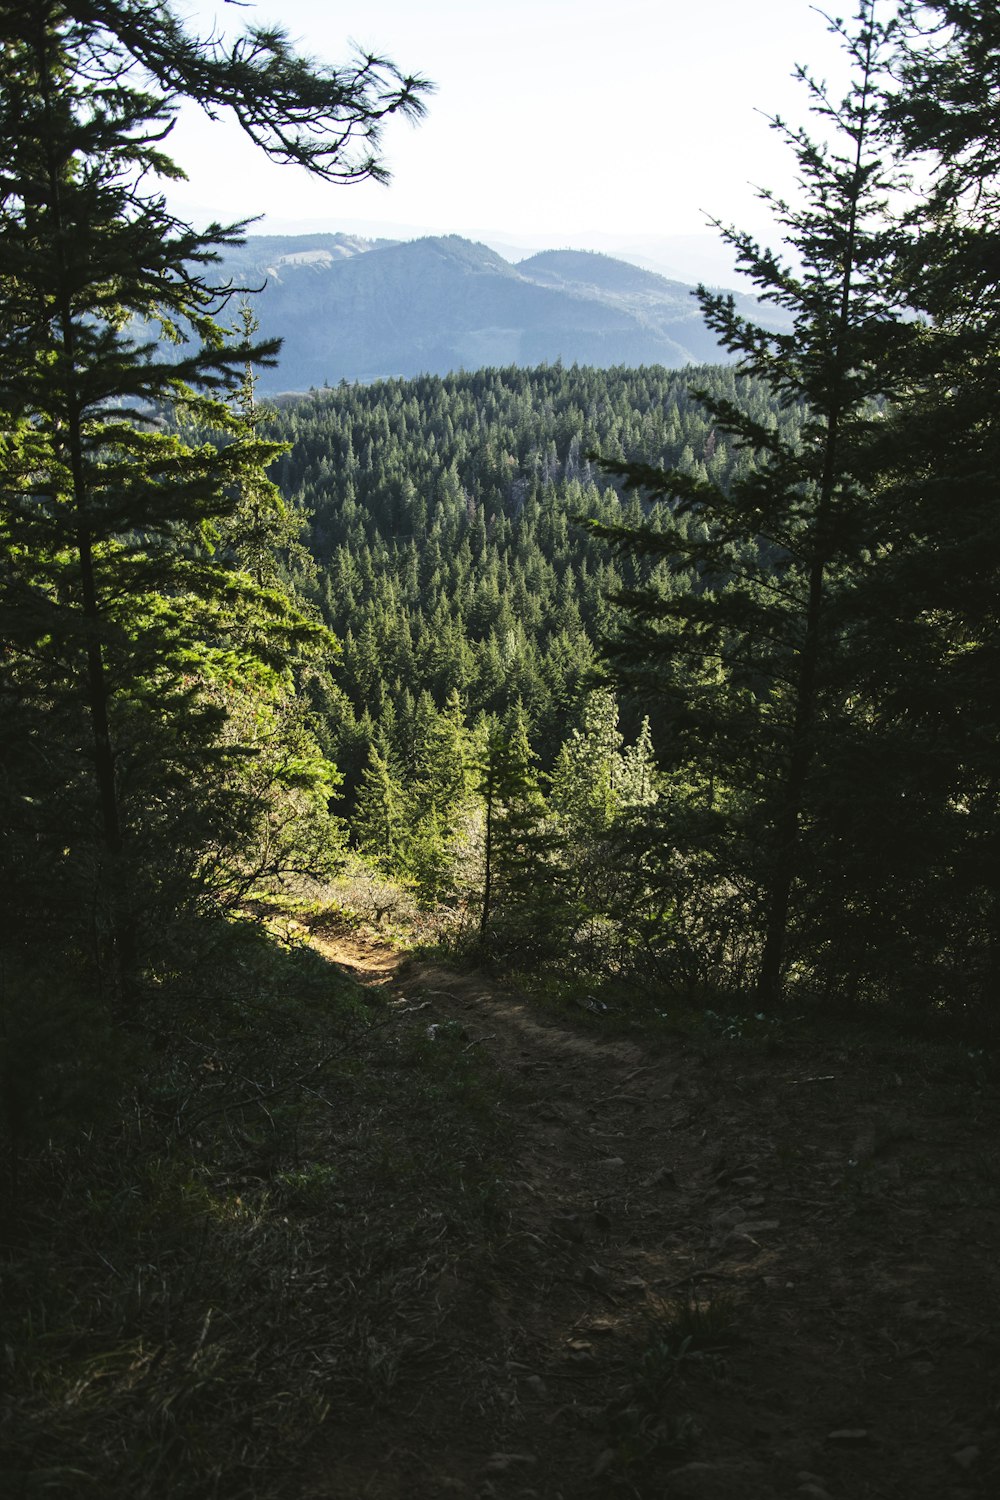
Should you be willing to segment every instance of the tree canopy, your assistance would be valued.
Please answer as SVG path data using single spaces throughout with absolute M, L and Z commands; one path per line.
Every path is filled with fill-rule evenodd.
M 852 27 L 835 23 L 853 67 L 852 82 L 841 100 L 802 73 L 828 143 L 775 122 L 795 153 L 804 198 L 794 206 L 772 200 L 791 260 L 734 231 L 725 232 L 763 296 L 794 312 L 794 331 L 778 336 L 736 315 L 730 299 L 701 291 L 704 315 L 779 406 L 798 408 L 803 422 L 790 438 L 705 391 L 702 403 L 754 464 L 730 486 L 705 483 L 680 470 L 611 461 L 606 470 L 667 504 L 670 521 L 654 530 L 593 523 L 621 552 L 665 558 L 695 585 L 687 592 L 651 587 L 619 595 L 628 623 L 606 645 L 616 680 L 660 693 L 672 718 L 674 762 L 695 782 L 709 778 L 715 829 L 708 900 L 732 892 L 735 924 L 754 955 L 758 1001 L 773 1006 L 791 981 L 857 999 L 915 982 L 944 1005 L 958 973 L 970 1007 L 985 1006 L 995 979 L 996 870 L 992 832 L 997 551 L 995 456 L 996 266 L 994 129 L 983 94 L 996 68 L 996 26 L 979 5 L 886 7 L 865 3 Z M 663 830 L 686 860 L 703 847 L 704 823 L 681 808 Z
M 282 503 L 262 473 L 281 448 L 261 438 L 244 374 L 247 362 L 272 357 L 276 345 L 254 343 L 251 323 L 224 326 L 234 289 L 213 277 L 213 262 L 242 226 L 197 231 L 170 214 L 160 185 L 182 174 L 164 148 L 179 100 L 194 99 L 211 115 L 228 109 L 265 153 L 332 180 L 385 175 L 378 149 L 380 124 L 392 113 L 419 114 L 427 84 L 372 56 L 335 70 L 298 57 L 279 28 L 252 28 L 231 43 L 197 36 L 162 0 L 14 5 L 0 5 L 0 415 L 0 629 L 2 633 L 4 938 L 17 965 L 55 962 L 61 953 L 84 989 L 123 1001 L 167 916 L 204 893 L 243 890 L 256 872 L 316 858 L 336 773 L 318 750 L 298 688 L 335 650 L 330 634 L 268 564 L 230 540 L 250 510 L 277 515 Z M 271 527 L 270 543 L 287 547 L 292 537 Z

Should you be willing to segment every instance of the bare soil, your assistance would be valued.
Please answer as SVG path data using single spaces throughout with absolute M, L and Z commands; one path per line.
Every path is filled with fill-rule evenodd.
M 795 1036 L 768 1042 L 678 1038 L 653 1049 L 543 1011 L 482 974 L 460 976 L 403 958 L 382 943 L 332 928 L 313 933 L 316 948 L 378 994 L 400 1027 L 458 1026 L 480 1068 L 501 1074 L 512 1148 L 502 1173 L 500 1222 L 488 1254 L 457 1261 L 425 1291 L 434 1311 L 434 1357 L 361 1420 L 334 1415 L 303 1500 L 595 1500 L 606 1495 L 753 1500 L 784 1496 L 936 1500 L 1000 1494 L 1000 1300 L 997 1275 L 1000 1240 L 1000 1091 L 984 1060 L 953 1045 Z

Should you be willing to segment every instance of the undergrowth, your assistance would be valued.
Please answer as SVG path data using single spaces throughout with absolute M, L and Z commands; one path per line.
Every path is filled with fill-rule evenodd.
M 496 1163 L 504 1150 L 490 1089 L 457 1042 L 402 1028 L 386 1002 L 352 986 L 310 951 L 243 926 L 230 929 L 196 980 L 180 971 L 149 994 L 142 1025 L 133 1029 L 127 1069 L 110 1073 L 101 1108 L 37 1120 L 2 1188 L 0 1241 L 3 1395 L 0 1411 L 0 1490 L 7 1498 L 97 1495 L 135 1500 L 294 1496 L 303 1461 L 317 1436 L 387 1403 L 435 1359 L 439 1311 L 434 1286 L 461 1257 L 485 1256 L 502 1211 Z
M 690 1409 L 692 1381 L 701 1378 L 722 1385 L 729 1379 L 725 1355 L 737 1338 L 737 1308 L 725 1293 L 714 1299 L 701 1301 L 693 1296 L 661 1305 L 650 1318 L 643 1339 L 635 1353 L 629 1380 L 607 1410 L 607 1431 L 610 1444 L 600 1465 L 610 1487 L 636 1495 L 648 1493 L 648 1482 L 654 1482 L 659 1493 L 664 1464 L 678 1463 L 697 1449 L 703 1432 Z

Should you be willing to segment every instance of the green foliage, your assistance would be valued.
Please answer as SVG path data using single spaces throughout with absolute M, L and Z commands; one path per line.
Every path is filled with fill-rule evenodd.
M 1000 883 L 995 749 L 1000 725 L 996 664 L 1000 627 L 1000 513 L 997 508 L 998 428 L 995 396 L 1000 356 L 1000 241 L 997 234 L 998 164 L 995 112 L 989 102 L 1000 56 L 996 17 L 987 5 L 948 3 L 901 7 L 897 67 L 902 84 L 884 99 L 884 134 L 920 172 L 921 192 L 907 204 L 891 246 L 894 281 L 913 313 L 900 392 L 889 406 L 872 462 L 884 517 L 877 577 L 868 577 L 862 666 L 855 688 L 857 706 L 846 776 L 864 767 L 865 785 L 845 834 L 854 844 L 854 859 L 843 870 L 824 872 L 837 892 L 834 900 L 864 914 L 866 942 L 842 988 L 862 996 L 874 989 L 916 987 L 975 1033 L 996 1025 Z M 836 924 L 820 922 L 817 936 L 831 947 L 845 943 Z
M 702 308 L 740 367 L 673 375 L 660 371 L 494 371 L 325 392 L 286 407 L 275 430 L 296 440 L 282 464 L 282 486 L 311 508 L 316 602 L 346 642 L 340 693 L 325 706 L 327 742 L 345 763 L 348 813 L 372 741 L 413 803 L 400 835 L 417 835 L 406 877 L 450 904 L 465 932 L 503 949 L 497 834 L 510 813 L 498 791 L 510 745 L 496 735 L 517 709 L 546 794 L 534 834 L 518 837 L 519 882 L 541 877 L 535 953 L 567 951 L 584 971 L 644 969 L 692 1002 L 739 1014 L 775 1014 L 786 992 L 842 1006 L 916 1004 L 986 1024 L 999 971 L 995 745 L 1000 716 L 996 700 L 996 154 L 985 79 L 995 71 L 996 32 L 977 5 L 902 6 L 892 18 L 865 3 L 854 24 L 836 24 L 854 73 L 841 100 L 802 74 L 827 145 L 778 123 L 795 156 L 805 192 L 795 204 L 772 203 L 788 252 L 774 254 L 735 230 L 726 233 L 761 292 L 793 316 L 786 333 L 756 327 L 725 297 L 705 294 Z M 455 816 L 416 762 L 430 722 L 456 694 L 480 748 L 480 790 L 456 783 Z M 618 699 L 589 694 L 600 636 Z M 907 195 L 898 190 L 917 157 L 931 166 Z M 605 485 L 587 454 L 605 452 Z
M 618 594 L 627 618 L 606 644 L 613 679 L 655 699 L 671 789 L 657 811 L 662 844 L 654 876 L 682 943 L 667 955 L 671 971 L 696 986 L 722 982 L 771 1011 L 788 985 L 853 1004 L 918 983 L 923 1004 L 951 1004 L 971 979 L 979 993 L 994 983 L 996 866 L 991 851 L 993 707 L 996 566 L 992 403 L 980 381 L 995 385 L 995 275 L 985 274 L 995 233 L 987 224 L 993 181 L 982 161 L 982 92 L 963 82 L 996 44 L 977 7 L 941 6 L 942 28 L 932 51 L 917 34 L 927 15 L 904 6 L 908 34 L 865 3 L 853 27 L 834 22 L 854 70 L 845 98 L 836 99 L 802 73 L 830 145 L 778 124 L 795 155 L 805 195 L 797 206 L 771 200 L 793 259 L 783 259 L 736 231 L 724 232 L 765 297 L 794 313 L 794 330 L 776 334 L 747 322 L 724 296 L 701 294 L 707 320 L 777 405 L 800 412 L 799 426 L 783 428 L 747 406 L 701 391 L 704 409 L 752 461 L 725 486 L 679 468 L 611 460 L 607 470 L 662 504 L 653 524 L 637 527 L 590 522 L 624 557 L 659 559 L 672 573 Z M 922 201 L 899 196 L 907 156 L 931 147 L 937 85 L 968 105 L 966 147 L 943 163 Z
M 287 405 L 271 431 L 295 443 L 279 466 L 283 488 L 312 512 L 310 540 L 318 565 L 314 596 L 345 644 L 336 695 L 318 699 L 330 750 L 345 771 L 346 814 L 359 848 L 372 850 L 384 872 L 416 885 L 426 901 L 448 901 L 463 932 L 497 955 L 516 949 L 549 960 L 576 943 L 585 967 L 648 949 L 648 925 L 638 938 L 623 932 L 644 923 L 648 906 L 640 828 L 657 799 L 653 766 L 658 714 L 645 727 L 631 705 L 586 692 L 595 659 L 591 642 L 609 618 L 608 591 L 655 575 L 669 588 L 667 569 L 640 560 L 621 569 L 572 520 L 583 509 L 605 517 L 642 518 L 640 502 L 597 487 L 586 449 L 598 442 L 638 444 L 653 455 L 707 454 L 714 475 L 731 475 L 744 464 L 687 396 L 684 377 L 661 370 L 611 371 L 546 369 L 495 371 L 326 391 Z M 497 801 L 497 830 L 493 823 L 494 780 L 515 774 L 502 738 L 518 718 L 542 787 L 552 777 L 551 808 L 537 816 Z M 453 726 L 456 702 L 463 704 L 480 781 L 478 793 L 466 783 Z M 705 370 L 702 378 L 729 399 L 740 391 L 764 420 L 768 414 L 751 386 L 726 371 Z M 503 853 L 505 819 L 536 822 Z M 396 785 L 388 790 L 368 759 L 373 743 Z M 386 797 L 394 802 L 392 840 L 372 826 L 385 823 Z M 534 890 L 534 900 L 501 896 L 504 884 Z M 603 712 L 613 743 L 601 747 L 596 720 Z M 444 763 L 438 774 L 419 762 L 429 757 Z
M 532 371 L 508 369 L 340 388 L 288 402 L 269 431 L 294 445 L 277 469 L 281 491 L 311 512 L 309 544 L 319 569 L 313 595 L 345 649 L 337 679 L 344 695 L 335 708 L 336 759 L 345 771 L 348 799 L 359 781 L 371 735 L 357 736 L 358 723 L 368 715 L 384 749 L 405 766 L 412 755 L 412 714 L 424 689 L 439 709 L 456 690 L 473 725 L 483 713 L 503 718 L 520 704 L 533 748 L 548 771 L 578 709 L 583 685 L 594 663 L 593 641 L 608 617 L 607 592 L 646 576 L 646 565 L 621 567 L 571 522 L 581 512 L 610 519 L 643 514 L 640 505 L 602 484 L 586 454 L 593 447 L 624 446 L 656 461 L 710 453 L 712 473 L 723 481 L 745 463 L 687 397 L 687 376 L 657 368 L 606 371 L 547 368 Z M 721 395 L 757 400 L 747 383 L 722 370 L 705 370 L 702 377 Z
M 407 833 L 409 826 L 408 806 L 403 787 L 376 746 L 371 744 L 369 763 L 363 774 L 352 821 L 352 830 L 359 849 L 380 869 L 390 873 L 404 864 Z
M 305 564 L 294 537 L 302 522 L 263 473 L 281 447 L 260 437 L 249 361 L 273 358 L 276 344 L 254 344 L 250 312 L 233 340 L 213 320 L 227 297 L 210 276 L 219 248 L 237 243 L 238 227 L 197 233 L 169 214 L 155 183 L 179 174 L 160 146 L 183 95 L 211 110 L 231 108 L 264 150 L 330 177 L 380 175 L 372 149 L 385 114 L 418 110 L 421 84 L 372 57 L 341 75 L 297 59 L 279 30 L 256 31 L 233 47 L 196 38 L 161 0 L 94 8 L 69 2 L 2 9 L 0 84 L 2 311 L 0 315 L 0 607 L 3 776 L 0 893 L 5 910 L 4 950 L 19 975 L 33 953 L 83 951 L 87 978 L 104 1003 L 130 1000 L 171 916 L 186 902 L 235 896 L 255 881 L 295 869 L 327 869 L 339 835 L 326 810 L 338 777 L 319 749 L 301 698 L 305 680 L 321 685 L 333 639 L 286 583 L 287 571 Z M 150 323 L 166 334 L 167 343 L 142 342 Z
M 530 745 L 523 714 L 518 707 L 502 722 L 496 718 L 487 719 L 483 728 L 481 753 L 478 765 L 482 818 L 482 867 L 478 947 L 483 956 L 544 955 L 551 946 L 558 921 L 558 897 L 553 897 L 549 876 L 553 871 L 556 841 L 537 770 L 537 759 Z

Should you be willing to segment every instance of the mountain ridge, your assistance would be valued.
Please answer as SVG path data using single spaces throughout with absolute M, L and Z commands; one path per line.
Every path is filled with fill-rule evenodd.
M 453 234 L 408 241 L 368 240 L 356 235 L 321 233 L 291 236 L 252 236 L 222 257 L 222 269 L 235 291 L 251 290 L 262 337 L 281 337 L 284 345 L 276 368 L 262 372 L 260 386 L 264 393 L 294 392 L 349 381 L 448 373 L 490 365 L 588 364 L 600 367 L 725 362 L 728 357 L 704 322 L 690 286 L 596 251 L 543 250 L 514 265 L 488 246 Z M 775 317 L 744 294 L 733 294 L 758 317 Z

